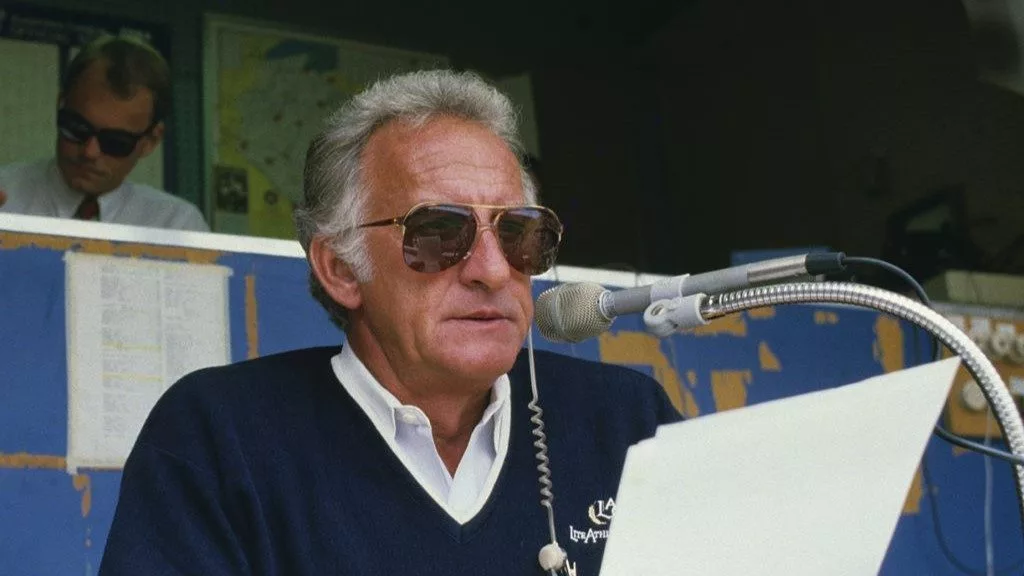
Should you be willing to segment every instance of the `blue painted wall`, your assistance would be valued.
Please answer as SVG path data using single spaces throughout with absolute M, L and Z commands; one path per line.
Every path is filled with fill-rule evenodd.
M 12 235 L 0 232 L 0 457 L 0 574 L 13 576 L 43 574 L 95 574 L 116 503 L 120 472 L 86 470 L 74 478 L 59 468 L 67 448 L 67 389 L 63 251 L 50 245 L 15 243 Z M 908 326 L 895 325 L 878 313 L 853 309 L 794 306 L 777 308 L 770 314 L 743 314 L 702 335 L 682 335 L 659 342 L 643 333 L 639 318 L 619 318 L 610 335 L 573 346 L 554 345 L 535 334 L 537 347 L 599 360 L 627 347 L 626 338 L 645 359 L 630 364 L 657 377 L 688 399 L 689 411 L 707 415 L 718 408 L 712 382 L 740 373 L 740 388 L 733 387 L 730 398 L 750 404 L 859 380 L 883 372 L 882 353 L 895 354 L 908 366 L 926 354 L 926 340 Z M 924 459 L 932 482 L 901 518 L 881 574 L 931 574 L 952 576 L 984 569 L 983 529 L 984 459 L 974 454 L 959 454 L 942 441 L 932 439 Z M 229 293 L 233 360 L 246 358 L 248 347 L 245 312 L 246 277 L 255 285 L 259 353 L 266 354 L 288 349 L 341 342 L 342 337 L 308 295 L 304 260 L 236 253 L 222 255 L 217 262 L 233 269 Z M 999 566 L 1012 565 L 1024 556 L 1019 518 L 1009 466 L 993 462 L 995 555 Z M 548 282 L 536 282 L 536 293 L 550 286 Z

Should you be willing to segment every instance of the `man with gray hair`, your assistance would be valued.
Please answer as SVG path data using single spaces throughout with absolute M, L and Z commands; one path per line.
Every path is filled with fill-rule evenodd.
M 520 161 L 512 106 L 502 94 L 473 74 L 434 71 L 403 74 L 378 83 L 346 104 L 308 148 L 303 206 L 296 214 L 297 228 L 310 264 L 312 292 L 347 336 L 343 347 L 300 350 L 194 373 L 173 386 L 154 408 L 125 467 L 120 498 L 100 574 L 509 574 L 597 574 L 627 447 L 679 417 L 656 382 L 634 371 L 522 348 L 534 316 L 530 277 L 552 267 L 563 227 L 553 212 L 539 205 Z M 545 431 L 540 404 L 555 418 Z M 553 491 L 559 496 L 558 523 L 553 512 Z

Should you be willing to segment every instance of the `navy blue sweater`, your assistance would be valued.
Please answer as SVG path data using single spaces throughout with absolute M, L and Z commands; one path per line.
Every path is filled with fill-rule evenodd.
M 511 372 L 511 445 L 489 500 L 474 518 L 462 526 L 447 515 L 415 481 L 334 376 L 329 360 L 339 349 L 317 347 L 192 373 L 173 386 L 153 409 L 126 464 L 117 508 L 100 570 L 100 575 L 240 575 L 311 576 L 361 574 L 455 574 L 522 575 L 542 574 L 536 553 L 551 539 L 540 497 L 530 415 L 530 382 L 525 352 Z M 627 447 L 653 434 L 658 424 L 679 419 L 657 382 L 648 377 L 626 369 L 536 351 L 538 388 L 549 441 L 557 535 L 580 576 L 597 575 Z

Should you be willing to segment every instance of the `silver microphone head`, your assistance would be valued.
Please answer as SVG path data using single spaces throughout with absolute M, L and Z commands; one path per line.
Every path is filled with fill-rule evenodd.
M 549 340 L 556 342 L 567 342 L 576 343 L 596 336 L 610 327 L 612 321 L 601 312 L 600 302 L 602 294 L 607 291 L 597 283 L 572 283 L 554 287 L 545 291 L 537 298 L 535 316 L 538 327 L 542 335 Z

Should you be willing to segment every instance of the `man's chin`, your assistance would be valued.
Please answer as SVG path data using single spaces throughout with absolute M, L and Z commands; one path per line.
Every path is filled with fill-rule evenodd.
M 512 367 L 519 352 L 519 347 L 499 346 L 492 347 L 484 346 L 469 346 L 460 350 L 456 358 L 451 358 L 449 363 L 453 366 L 455 372 L 474 379 L 481 378 L 492 379 L 508 372 Z
M 75 177 L 67 181 L 69 187 L 73 190 L 81 194 L 91 196 L 98 196 L 112 189 L 105 182 L 95 178 L 85 177 Z
M 114 187 L 110 185 L 107 175 L 93 171 L 87 168 L 73 164 L 62 164 L 61 171 L 64 180 L 68 187 L 77 192 L 86 195 L 97 196 L 113 189 Z

